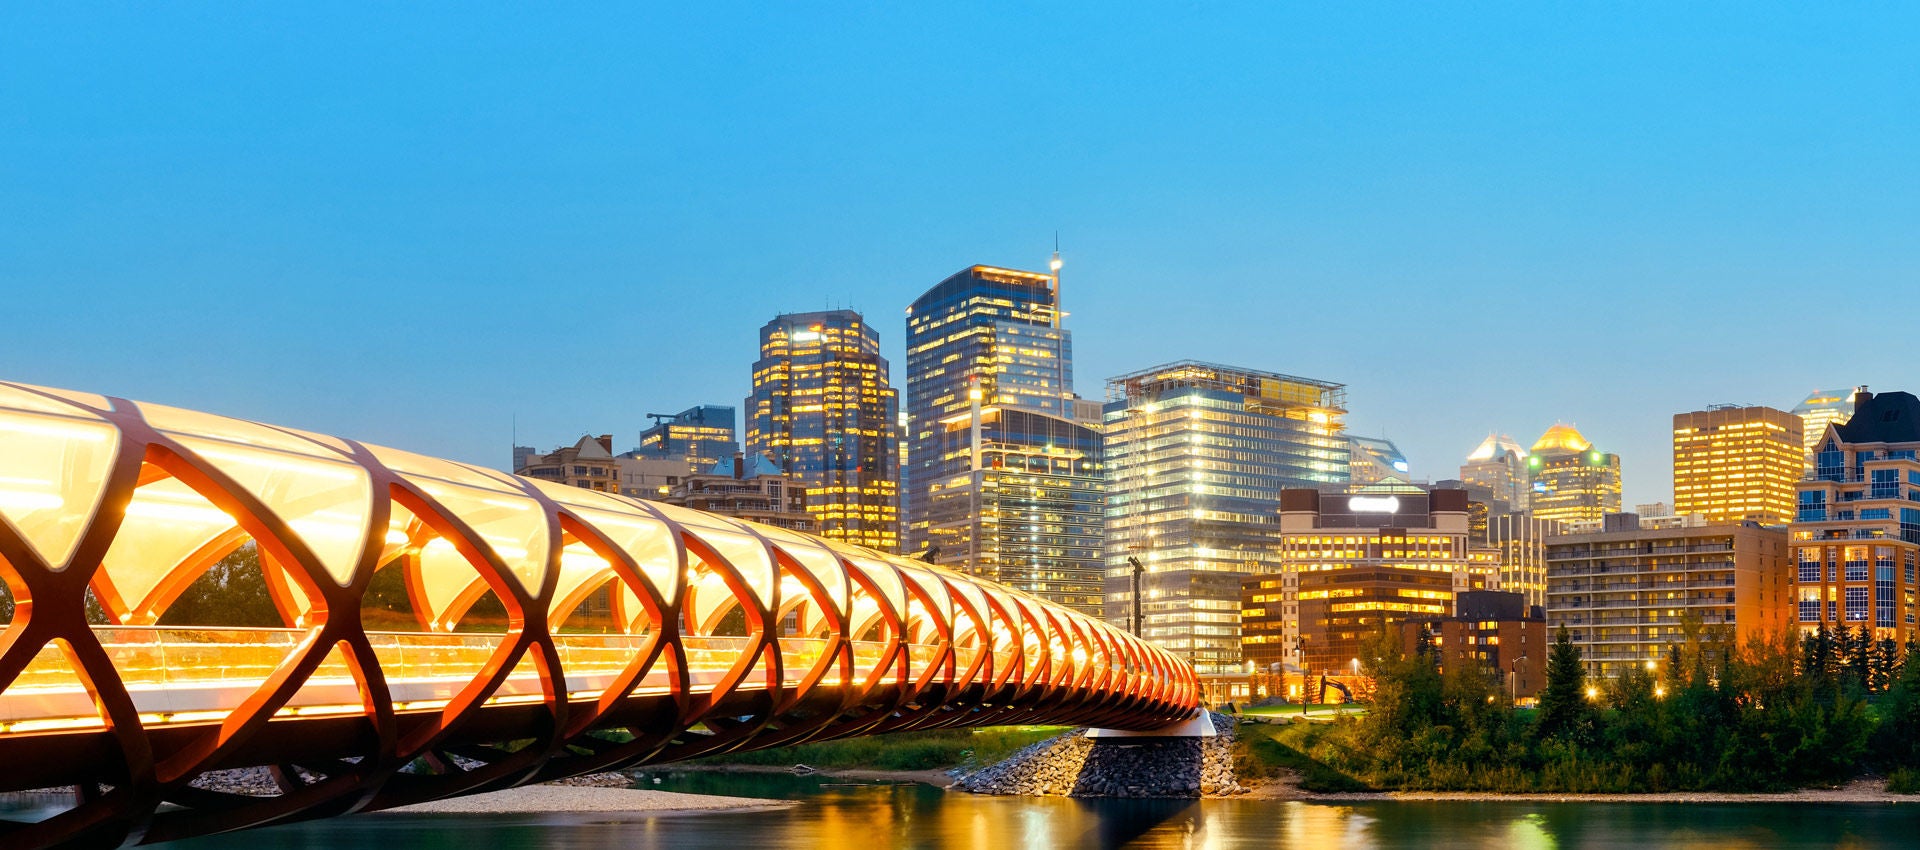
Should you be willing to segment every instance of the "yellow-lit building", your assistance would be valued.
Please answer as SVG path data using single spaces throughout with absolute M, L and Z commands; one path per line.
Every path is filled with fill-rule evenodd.
M 1784 525 L 1793 519 L 1796 484 L 1802 473 L 1804 452 L 1800 417 L 1768 406 L 1723 406 L 1673 415 L 1674 514 L 1702 514 L 1709 523 L 1756 521 L 1766 525 Z
M 782 314 L 760 329 L 760 358 L 753 366 L 753 393 L 747 400 L 746 450 L 749 456 L 768 455 L 783 473 L 803 482 L 807 490 L 806 509 L 819 524 L 819 535 L 891 553 L 899 550 L 897 394 L 889 382 L 888 362 L 880 356 L 878 333 L 854 310 Z
M 1385 627 L 1410 620 L 1453 616 L 1457 594 L 1472 590 L 1498 589 L 1499 553 L 1471 544 L 1469 522 L 1469 497 L 1465 490 L 1436 488 L 1427 492 L 1335 495 L 1308 489 L 1287 489 L 1280 492 L 1279 574 L 1246 577 L 1242 584 L 1242 638 L 1246 659 L 1264 671 L 1277 663 L 1285 670 L 1322 676 L 1354 672 L 1365 641 Z
M 1571 424 L 1557 422 L 1532 446 L 1526 460 L 1530 484 L 1529 507 L 1534 517 L 1551 522 L 1600 522 L 1606 514 L 1619 512 L 1622 504 L 1622 485 L 1619 456 L 1599 451 Z
M 930 562 L 1005 584 L 1057 604 L 1098 616 L 1102 605 L 1101 559 L 1105 481 L 1100 423 L 1073 392 L 1071 332 L 1062 326 L 1057 258 L 1046 274 L 977 264 L 947 277 L 913 302 L 907 315 L 908 456 L 905 537 L 909 551 Z

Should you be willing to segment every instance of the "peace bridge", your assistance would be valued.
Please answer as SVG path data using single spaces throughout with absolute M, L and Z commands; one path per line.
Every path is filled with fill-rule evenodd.
M 641 764 L 813 740 L 905 730 L 1039 723 L 1153 730 L 1191 717 L 1199 699 L 1194 673 L 1184 661 L 1101 622 L 992 583 L 905 558 L 719 516 L 538 481 L 334 437 L 84 393 L 0 382 L 0 791 L 72 786 L 73 805 L 43 821 L 0 824 L 4 846 L 141 843 L 407 804 Z M 265 767 L 275 789 L 235 794 L 210 773 Z

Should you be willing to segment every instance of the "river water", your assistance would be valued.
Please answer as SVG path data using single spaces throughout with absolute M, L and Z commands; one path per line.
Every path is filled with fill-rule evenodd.
M 1129 801 L 981 797 L 920 786 L 827 787 L 852 780 L 767 774 L 732 774 L 663 770 L 644 775 L 640 786 L 675 791 L 793 799 L 800 804 L 784 810 L 685 814 L 504 816 L 370 814 L 277 827 L 166 845 L 179 850 L 290 848 L 297 850 L 539 848 L 593 850 L 756 850 L 760 848 L 1065 848 L 1411 848 L 1709 848 L 1715 850 L 1840 847 L 1855 850 L 1920 847 L 1920 804 L 1671 804 L 1468 802 L 1317 803 L 1249 800 Z

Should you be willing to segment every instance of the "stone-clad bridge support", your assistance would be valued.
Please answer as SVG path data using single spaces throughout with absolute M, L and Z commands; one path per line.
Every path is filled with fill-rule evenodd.
M 406 804 L 633 765 L 827 738 L 913 729 L 1039 723 L 1149 730 L 1193 715 L 1198 683 L 1185 662 L 1103 623 L 998 585 L 929 565 L 788 531 L 310 433 L 82 393 L 0 383 L 0 766 L 0 790 L 74 786 L 74 804 L 43 822 L 0 822 L 0 846 L 140 843 Z M 208 781 L 209 771 L 267 768 L 278 793 L 236 794 Z

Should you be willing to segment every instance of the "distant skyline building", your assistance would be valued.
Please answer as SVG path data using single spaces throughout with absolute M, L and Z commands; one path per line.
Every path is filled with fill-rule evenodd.
M 1410 465 L 1405 456 L 1391 440 L 1348 434 L 1349 448 L 1349 483 L 1355 487 L 1377 484 L 1391 480 L 1402 483 L 1411 482 Z
M 1620 512 L 1622 502 L 1622 479 L 1618 455 L 1598 451 L 1573 425 L 1557 422 L 1532 446 L 1527 455 L 1527 467 L 1530 481 L 1529 510 L 1539 519 L 1567 523 L 1586 521 L 1599 522 L 1606 514 Z
M 613 437 L 609 435 L 583 436 L 572 446 L 561 447 L 545 455 L 515 447 L 516 474 L 541 480 L 608 493 L 621 493 L 617 468 L 611 449 Z
M 1496 498 L 1503 499 L 1511 509 L 1524 509 L 1528 507 L 1530 476 L 1526 466 L 1526 452 L 1517 441 L 1507 434 L 1491 433 L 1470 453 L 1459 471 L 1461 481 L 1488 488 Z
M 1672 428 L 1674 501 L 1671 512 L 1680 515 L 1701 514 L 1709 523 L 1755 521 L 1768 525 L 1786 525 L 1793 517 L 1797 482 L 1802 475 L 1805 455 L 1801 417 L 1772 407 L 1719 405 L 1705 410 L 1674 414 Z
M 1851 389 L 1817 390 L 1811 393 L 1794 407 L 1790 412 L 1802 418 L 1803 428 L 1804 470 L 1810 472 L 1814 469 L 1816 448 L 1828 424 L 1845 424 L 1851 417 L 1854 411 L 1854 395 L 1867 388 L 1860 386 Z
M 1131 628 L 1133 570 L 1128 559 L 1138 559 L 1146 571 L 1141 577 L 1142 636 L 1192 661 L 1204 672 L 1224 672 L 1242 663 L 1239 606 L 1242 578 L 1279 572 L 1282 563 L 1278 519 L 1281 489 L 1345 484 L 1348 476 L 1348 442 L 1343 433 L 1345 386 L 1336 383 L 1185 360 L 1117 377 L 1108 381 L 1105 423 L 1109 475 L 1106 514 L 1106 619 L 1120 628 Z
M 897 394 L 889 382 L 888 363 L 881 355 L 878 332 L 853 310 L 780 314 L 760 329 L 759 356 L 752 369 L 752 393 L 746 400 L 746 455 L 768 455 L 783 472 L 807 486 L 806 508 L 819 524 L 819 535 L 892 553 L 899 551 L 899 505 L 896 432 Z
M 736 435 L 736 411 L 732 406 L 702 405 L 673 414 L 648 414 L 657 420 L 654 425 L 640 432 L 638 446 L 631 456 L 656 459 L 686 459 L 690 472 L 708 473 L 722 460 L 729 459 L 742 450 Z
M 659 501 L 804 533 L 817 533 L 818 523 L 806 509 L 806 492 L 803 483 L 784 473 L 767 455 L 749 456 L 736 452 L 726 460 L 717 462 L 705 471 L 684 476 Z
M 1073 393 L 1071 334 L 1061 324 L 1057 254 L 1050 274 L 975 264 L 948 277 L 915 300 L 907 312 L 907 389 L 906 552 L 973 575 L 985 577 L 1092 615 L 1101 613 L 1103 513 L 1105 490 L 1103 443 L 1098 422 L 1079 418 L 1085 407 Z
M 1796 566 L 1797 625 L 1803 632 L 1825 627 L 1870 628 L 1876 638 L 1892 639 L 1901 646 L 1916 638 L 1917 571 L 1920 567 L 1920 459 L 1920 399 L 1907 392 L 1868 393 L 1864 388 L 1854 396 L 1855 411 L 1846 423 L 1831 425 L 1817 445 L 1815 473 L 1798 484 L 1796 517 L 1790 528 Z
M 1539 519 L 1526 510 L 1517 508 L 1484 484 L 1454 480 L 1442 480 L 1431 485 L 1433 489 L 1464 489 L 1468 495 L 1469 544 L 1497 552 L 1501 590 L 1523 594 L 1527 605 L 1544 605 L 1546 588 L 1545 540 L 1562 529 L 1562 524 Z

